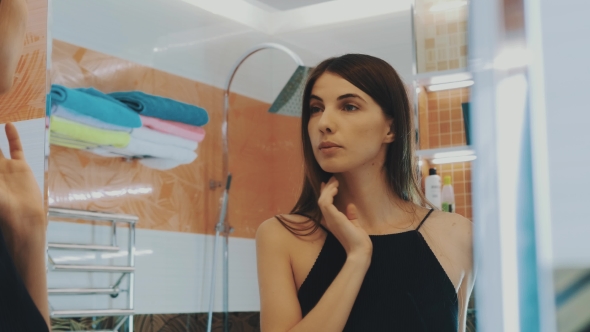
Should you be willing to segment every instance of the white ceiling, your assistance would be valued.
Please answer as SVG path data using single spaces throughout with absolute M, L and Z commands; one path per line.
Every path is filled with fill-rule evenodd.
M 276 42 L 287 46 L 300 56 L 307 66 L 313 66 L 325 58 L 350 53 L 366 53 L 382 58 L 394 66 L 406 81 L 410 81 L 412 72 L 410 10 L 387 9 L 383 15 L 366 14 L 360 19 L 348 19 L 339 23 L 321 24 L 321 17 L 307 26 L 301 25 L 269 33 L 250 24 L 228 18 L 227 13 L 215 14 L 184 0 L 52 0 L 50 34 L 54 38 L 222 88 L 233 64 L 245 51 L 257 44 L 265 42 Z M 242 64 L 232 84 L 232 90 L 267 102 L 272 102 L 295 69 L 295 64 L 287 55 L 275 50 L 258 52 Z M 328 8 L 310 6 L 284 12 L 291 15 L 315 8 Z M 284 0 L 263 0 L 278 6 Z M 316 6 L 323 6 L 347 0 L 325 2 Z M 242 0 L 223 0 L 233 2 Z
M 278 10 L 282 11 L 294 9 L 307 6 L 330 1 L 336 1 L 334 0 L 295 0 L 297 1 L 291 0 L 244 0 L 266 10 L 274 11 Z

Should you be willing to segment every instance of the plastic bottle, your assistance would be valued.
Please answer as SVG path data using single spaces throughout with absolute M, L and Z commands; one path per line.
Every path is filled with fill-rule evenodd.
M 436 172 L 436 168 L 429 168 L 429 176 L 425 178 L 425 195 L 427 200 L 431 203 L 437 208 L 440 209 L 442 208 L 441 202 L 441 180 L 440 176 Z
M 444 179 L 444 185 L 442 189 L 442 210 L 446 212 L 455 212 L 455 202 L 454 191 L 453 187 L 451 183 L 451 176 L 445 176 Z

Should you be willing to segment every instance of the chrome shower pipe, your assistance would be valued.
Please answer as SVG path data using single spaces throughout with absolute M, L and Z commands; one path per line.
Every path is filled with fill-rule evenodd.
M 229 101 L 230 87 L 238 68 L 250 56 L 259 51 L 267 49 L 275 49 L 283 51 L 287 54 L 295 61 L 298 66 L 304 66 L 303 62 L 300 57 L 287 47 L 276 43 L 262 43 L 251 48 L 244 53 L 233 65 L 225 83 L 224 98 L 224 104 L 222 128 L 222 170 L 223 178 L 227 179 L 229 175 L 228 142 L 228 137 L 227 133 L 228 125 Z M 226 240 L 223 243 L 223 300 L 224 322 L 224 331 L 227 331 L 228 325 L 228 304 L 229 300 L 228 287 L 229 272 L 228 247 L 228 239 L 232 229 L 226 221 L 225 217 L 220 219 L 216 227 L 216 232 L 214 246 L 217 247 L 217 240 L 221 231 Z M 208 332 L 211 328 L 212 312 L 212 304 L 214 297 L 214 290 L 212 286 L 210 290 L 210 302 L 209 304 L 210 310 L 208 326 Z M 227 196 L 226 196 L 222 205 L 222 209 L 227 209 Z M 215 275 L 215 270 L 212 269 L 211 275 L 212 281 Z M 219 216 L 226 216 L 226 212 L 222 211 Z M 214 263 L 217 256 L 213 256 Z M 227 189 L 223 194 L 227 195 Z

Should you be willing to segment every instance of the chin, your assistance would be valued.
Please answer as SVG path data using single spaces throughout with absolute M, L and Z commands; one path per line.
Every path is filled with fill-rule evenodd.
M 326 161 L 318 162 L 318 163 L 322 169 L 326 172 L 334 174 L 337 173 L 342 173 L 347 171 L 351 168 L 344 166 L 343 163 L 334 161 L 335 160 L 328 160 L 330 161 Z

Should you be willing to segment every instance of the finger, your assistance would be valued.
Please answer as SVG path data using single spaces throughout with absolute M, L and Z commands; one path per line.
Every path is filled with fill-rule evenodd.
M 346 211 L 346 215 L 349 220 L 353 221 L 358 219 L 358 211 L 355 205 L 351 203 L 347 205 Z
M 6 136 L 9 144 L 10 153 L 11 159 L 20 160 L 24 160 L 24 154 L 18 132 L 15 126 L 11 123 L 7 123 L 5 127 Z

